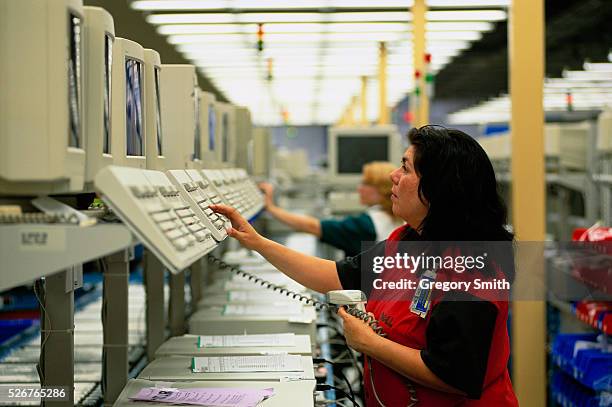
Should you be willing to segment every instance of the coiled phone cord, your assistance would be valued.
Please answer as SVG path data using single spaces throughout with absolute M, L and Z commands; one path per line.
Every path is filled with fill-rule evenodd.
M 207 257 L 209 262 L 216 265 L 221 268 L 230 270 L 232 272 L 255 283 L 304 303 L 307 305 L 312 305 L 318 310 L 324 310 L 337 311 L 338 306 L 319 301 L 270 282 L 245 271 L 235 266 L 225 262 L 214 255 L 209 254 Z M 346 310 L 349 314 L 362 320 L 367 323 L 374 332 L 383 337 L 387 336 L 386 334 L 375 318 L 371 315 L 354 307 L 347 307 Z M 407 407 L 413 407 L 417 405 L 418 401 L 416 390 L 414 386 L 411 382 L 406 382 L 407 388 L 410 394 L 410 401 Z M 372 387 L 375 398 L 381 407 L 386 407 L 377 394 L 374 384 L 372 365 L 371 361 L 369 361 L 370 382 Z
M 327 310 L 336 311 L 339 307 L 333 304 L 325 303 L 293 291 L 281 286 L 272 283 L 257 276 L 247 272 L 237 267 L 227 263 L 215 256 L 208 254 L 208 261 L 222 268 L 227 269 L 248 280 L 272 290 L 280 293 L 309 305 L 313 305 L 318 310 Z M 345 309 L 349 314 L 362 320 L 368 324 L 372 330 L 382 337 L 386 336 L 381 326 L 379 326 L 378 321 L 371 315 L 354 307 L 349 307 Z

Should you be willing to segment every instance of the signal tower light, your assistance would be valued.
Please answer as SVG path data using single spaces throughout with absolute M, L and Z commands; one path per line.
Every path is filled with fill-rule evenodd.
M 264 48 L 263 39 L 264 32 L 263 29 L 263 23 L 259 23 L 258 25 L 257 38 L 257 48 L 259 52 L 262 52 Z

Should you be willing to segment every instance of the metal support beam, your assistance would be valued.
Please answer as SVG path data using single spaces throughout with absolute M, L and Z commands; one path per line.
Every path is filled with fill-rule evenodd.
M 600 186 L 601 190 L 602 218 L 605 225 L 612 225 L 612 185 L 603 183 Z M 602 170 L 603 174 L 612 174 L 612 157 L 604 157 L 602 161 Z
M 44 278 L 44 291 L 41 310 L 41 355 L 39 369 L 40 381 L 42 387 L 60 386 L 68 389 L 69 397 L 67 401 L 46 401 L 41 404 L 45 406 L 74 406 L 74 310 L 73 273 L 83 272 L 80 265 Z M 37 281 L 37 288 L 43 286 Z
M 356 123 L 355 113 L 358 105 L 358 97 L 354 95 L 351 99 L 350 104 L 348 110 L 348 124 L 353 127 Z
M 602 197 L 599 186 L 594 181 L 592 174 L 599 172 L 600 168 L 599 155 L 597 149 L 598 126 L 596 122 L 590 122 L 587 146 L 587 172 L 586 183 L 584 191 L 585 212 L 586 220 L 590 226 L 601 220 L 604 214 L 603 209 L 600 205 L 602 201 Z M 566 239 L 570 240 L 570 235 L 567 235 Z
M 112 406 L 127 383 L 129 366 L 128 357 L 128 290 L 129 268 L 129 250 L 124 250 L 103 258 L 106 265 L 104 272 L 102 316 L 103 330 L 103 371 L 102 385 L 104 405 Z
M 387 76 L 386 72 L 387 68 L 387 48 L 385 43 L 381 42 L 379 46 L 379 69 L 378 73 L 379 91 L 379 116 L 378 125 L 384 125 L 389 123 L 389 110 L 387 104 Z
M 368 126 L 367 107 L 367 76 L 361 76 L 361 91 L 360 98 L 361 108 L 361 112 L 360 122 L 362 126 Z
M 147 356 L 149 360 L 153 360 L 156 351 L 165 340 L 166 318 L 164 311 L 164 267 L 157 257 L 147 249 L 144 250 L 144 281 L 146 293 L 146 344 Z
M 169 321 L 170 336 L 178 336 L 184 334 L 186 330 L 185 327 L 185 272 L 184 270 L 176 274 L 170 274 L 169 284 L 170 288 L 169 308 L 168 310 L 169 314 L 168 323 Z
M 543 93 L 544 71 L 544 0 L 514 0 L 510 9 L 509 32 L 510 93 L 512 110 L 511 125 L 512 158 L 511 162 L 512 186 L 513 226 L 518 239 L 522 241 L 544 242 L 545 236 L 545 190 L 544 129 Z M 513 384 L 521 406 L 533 407 L 546 405 L 546 305 L 543 298 L 538 299 L 531 301 L 514 301 L 512 311 Z M 543 252 L 540 259 L 532 259 L 532 263 L 537 263 L 533 270 L 543 275 L 535 278 L 545 282 Z
M 426 77 L 426 65 L 425 61 L 426 47 L 426 41 L 425 37 L 426 27 L 426 17 L 427 7 L 424 0 L 415 0 L 412 8 L 413 20 L 413 62 L 415 74 L 414 76 L 415 82 L 415 89 L 418 89 L 418 95 L 414 99 L 416 102 L 416 106 L 409 106 L 413 113 L 414 121 L 414 127 L 420 127 L 429 123 L 429 95 L 427 94 Z

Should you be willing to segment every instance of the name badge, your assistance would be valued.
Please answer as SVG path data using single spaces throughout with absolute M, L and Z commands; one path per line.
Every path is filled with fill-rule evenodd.
M 431 303 L 431 286 L 431 282 L 435 281 L 436 277 L 436 273 L 430 270 L 426 270 L 421 276 L 413 298 L 410 307 L 410 311 L 420 316 L 421 318 L 425 318 L 430 307 Z M 427 284 L 423 284 L 420 282 L 427 279 Z

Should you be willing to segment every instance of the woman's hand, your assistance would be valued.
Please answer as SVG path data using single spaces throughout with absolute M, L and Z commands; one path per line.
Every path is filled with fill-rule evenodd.
M 225 216 L 231 221 L 232 227 L 227 230 L 228 235 L 236 239 L 247 249 L 256 250 L 264 239 L 235 208 L 225 205 L 219 204 L 221 205 L 210 205 L 210 207 L 213 211 Z
M 338 315 L 342 318 L 344 327 L 344 334 L 347 344 L 353 349 L 361 353 L 368 354 L 372 349 L 375 342 L 380 338 L 367 323 L 360 319 L 349 314 L 343 307 L 338 310 Z
M 265 199 L 265 208 L 268 209 L 274 206 L 274 187 L 271 183 L 262 182 L 258 184 L 259 189 L 264 193 Z

